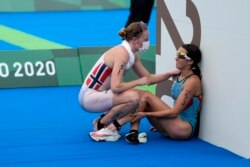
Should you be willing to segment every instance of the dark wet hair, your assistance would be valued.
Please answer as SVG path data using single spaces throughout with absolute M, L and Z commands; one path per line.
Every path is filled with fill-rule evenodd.
M 135 37 L 140 37 L 140 36 L 143 32 L 144 30 L 148 30 L 148 28 L 146 24 L 144 22 L 140 21 L 141 22 L 134 22 L 129 25 L 125 28 L 121 29 L 118 34 L 120 35 L 118 36 L 121 36 L 123 40 L 125 40 L 129 41 L 133 39 Z
M 200 69 L 198 64 L 200 63 L 202 54 L 199 48 L 200 47 L 195 46 L 197 45 L 191 44 L 185 44 L 181 46 L 183 47 L 183 48 L 187 50 L 187 56 L 191 58 L 193 60 L 192 69 L 193 73 L 197 75 L 200 79 L 202 77 Z

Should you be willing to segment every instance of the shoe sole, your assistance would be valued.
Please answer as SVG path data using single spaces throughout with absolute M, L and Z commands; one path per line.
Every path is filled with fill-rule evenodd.
M 111 142 L 119 140 L 119 138 L 122 136 L 118 135 L 116 136 L 112 136 L 98 137 L 92 136 L 92 133 L 89 134 L 91 138 L 95 141 L 99 142 L 108 141 L 106 142 Z
M 130 141 L 125 138 L 126 142 L 127 142 L 131 144 L 140 144 L 140 141 L 139 143 L 132 141 Z

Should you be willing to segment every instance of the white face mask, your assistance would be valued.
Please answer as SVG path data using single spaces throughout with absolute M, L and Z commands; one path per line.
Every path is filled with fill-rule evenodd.
M 149 41 L 145 41 L 147 42 L 143 42 L 143 44 L 141 48 L 139 48 L 139 52 L 144 52 L 149 49 L 150 44 Z

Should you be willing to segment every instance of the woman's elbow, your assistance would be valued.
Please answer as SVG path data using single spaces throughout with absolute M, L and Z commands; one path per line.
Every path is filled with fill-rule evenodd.
M 116 86 L 112 87 L 111 86 L 111 90 L 114 94 L 118 94 L 122 92 L 122 89 L 120 87 Z
M 169 116 L 171 118 L 175 118 L 179 116 L 179 113 L 174 111 L 170 113 Z

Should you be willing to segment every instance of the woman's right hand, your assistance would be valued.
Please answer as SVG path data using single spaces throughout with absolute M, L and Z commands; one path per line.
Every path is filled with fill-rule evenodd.
M 138 86 L 147 85 L 151 84 L 150 83 L 150 77 L 143 77 L 139 79 L 138 80 Z
M 132 118 L 131 123 L 133 123 L 143 118 L 144 117 L 146 117 L 146 112 L 136 112 L 138 113 L 134 113 L 130 115 Z

